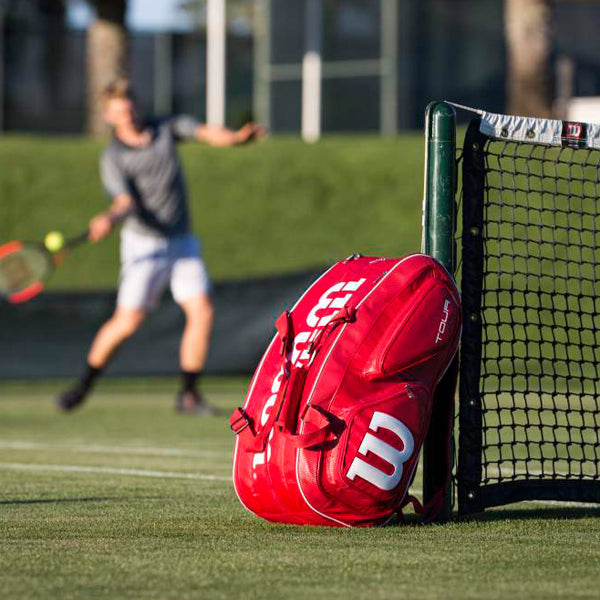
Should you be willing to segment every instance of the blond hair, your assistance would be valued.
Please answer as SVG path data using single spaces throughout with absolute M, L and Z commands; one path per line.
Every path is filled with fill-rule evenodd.
M 114 99 L 124 99 L 135 100 L 129 79 L 123 78 L 119 78 L 112 81 L 107 85 L 105 86 L 100 95 L 100 101 L 103 107 L 108 101 Z

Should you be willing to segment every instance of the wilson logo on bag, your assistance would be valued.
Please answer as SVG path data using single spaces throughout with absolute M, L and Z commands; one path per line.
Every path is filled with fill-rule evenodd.
M 268 520 L 287 523 L 344 526 L 367 526 L 385 523 L 409 501 L 408 490 L 414 474 L 434 403 L 452 404 L 455 380 L 442 390 L 439 383 L 456 353 L 461 328 L 459 295 L 451 276 L 432 258 L 418 254 L 399 259 L 354 256 L 331 267 L 303 295 L 292 310 L 281 315 L 276 324 L 277 332 L 255 372 L 243 407 L 236 409 L 229 422 L 237 437 L 234 452 L 234 483 L 237 495 L 248 510 Z M 435 502 L 422 510 L 430 519 L 439 508 Z M 452 410 L 446 410 L 449 436 Z M 439 458 L 449 464 L 448 455 Z
M 346 474 L 347 478 L 353 480 L 358 476 L 382 490 L 392 490 L 397 486 L 403 473 L 403 465 L 412 456 L 414 449 L 414 439 L 409 429 L 398 419 L 383 413 L 375 412 L 368 428 L 374 432 L 382 427 L 396 434 L 403 446 L 401 451 L 367 431 L 357 452 L 365 458 L 356 457 L 352 462 L 350 468 Z M 369 463 L 366 457 L 370 453 L 385 461 L 393 470 L 388 474 Z

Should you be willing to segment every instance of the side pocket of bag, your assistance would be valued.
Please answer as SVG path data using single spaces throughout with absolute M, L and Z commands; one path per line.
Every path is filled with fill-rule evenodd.
M 310 506 L 331 518 L 350 524 L 385 522 L 397 508 L 407 492 L 419 457 L 431 410 L 432 394 L 426 387 L 416 384 L 399 383 L 393 394 L 367 401 L 348 414 L 344 415 L 346 426 L 337 444 L 321 452 L 301 451 L 303 465 L 300 470 L 306 483 L 302 488 Z M 318 487 L 310 482 L 318 481 Z
M 428 384 L 434 384 L 446 368 L 455 351 L 461 325 L 460 303 L 455 292 L 446 283 L 432 277 L 408 302 L 399 301 L 392 303 L 382 318 L 388 319 L 389 323 L 384 336 L 376 343 L 370 356 L 365 364 L 363 375 L 370 380 L 387 377 L 393 374 L 410 374 L 410 379 L 416 379 Z

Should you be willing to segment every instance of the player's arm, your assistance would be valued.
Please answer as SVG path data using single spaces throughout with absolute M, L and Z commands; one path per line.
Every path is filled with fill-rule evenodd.
M 194 130 L 194 138 L 198 141 L 203 142 L 216 147 L 226 147 L 244 144 L 259 138 L 264 137 L 265 131 L 263 127 L 254 123 L 250 122 L 243 125 L 239 130 L 232 130 L 225 127 L 202 124 L 197 125 Z
M 123 221 L 134 209 L 134 200 L 132 196 L 124 192 L 113 197 L 109 210 L 101 213 L 93 217 L 89 224 L 89 239 L 92 241 L 98 241 L 106 237 L 111 231 L 115 225 Z
M 103 186 L 111 200 L 111 203 L 108 210 L 94 216 L 89 223 L 89 239 L 95 242 L 105 238 L 112 230 L 114 226 L 122 221 L 135 210 L 135 200 L 130 193 L 127 179 L 118 156 L 107 149 L 103 154 L 100 160 L 100 174 Z

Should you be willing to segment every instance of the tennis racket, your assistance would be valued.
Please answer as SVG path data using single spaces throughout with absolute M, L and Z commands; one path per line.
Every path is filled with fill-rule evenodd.
M 56 252 L 51 252 L 41 243 L 14 240 L 0 246 L 0 296 L 5 298 L 12 303 L 20 303 L 28 301 L 42 292 L 48 279 L 56 267 L 66 255 L 67 251 L 87 241 L 88 237 L 87 229 L 85 232 L 67 239 Z

